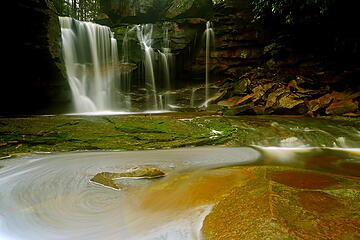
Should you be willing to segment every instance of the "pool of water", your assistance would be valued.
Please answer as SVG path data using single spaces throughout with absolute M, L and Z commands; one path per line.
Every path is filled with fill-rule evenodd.
M 7 240 L 69 239 L 86 240 L 98 239 L 161 240 L 174 240 L 201 239 L 201 229 L 203 220 L 211 210 L 216 195 L 221 194 L 221 190 L 231 186 L 232 178 L 231 171 L 224 170 L 214 173 L 210 170 L 231 166 L 252 165 L 286 165 L 296 167 L 313 169 L 341 174 L 359 175 L 359 171 L 353 169 L 352 164 L 360 164 L 360 149 L 318 148 L 255 147 L 248 148 L 208 147 L 129 152 L 84 152 L 37 154 L 1 161 L 5 168 L 0 169 L 0 239 Z M 90 179 L 99 172 L 121 172 L 136 167 L 157 167 L 168 173 L 165 178 L 150 180 L 129 180 L 121 182 L 123 186 L 122 190 L 115 190 L 92 183 Z

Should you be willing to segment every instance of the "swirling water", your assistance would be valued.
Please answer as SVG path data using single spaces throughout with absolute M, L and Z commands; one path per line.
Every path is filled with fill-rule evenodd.
M 2 161 L 5 166 L 0 172 L 0 239 L 7 240 L 40 240 L 75 239 L 79 240 L 104 239 L 110 240 L 115 239 L 138 240 L 167 239 L 171 240 L 182 239 L 200 239 L 200 231 L 203 220 L 210 210 L 212 205 L 207 205 L 191 208 L 186 211 L 171 212 L 167 211 L 149 211 L 138 206 L 142 196 L 137 192 L 161 180 L 155 180 L 130 181 L 125 184 L 125 189 L 118 191 L 94 184 L 89 181 L 96 173 L 105 171 L 118 172 L 134 167 L 141 167 L 152 166 L 161 168 L 170 173 L 193 168 L 212 168 L 220 166 L 251 163 L 259 159 L 261 153 L 251 148 L 196 148 L 155 151 L 125 152 L 90 152 L 43 154 L 38 154 Z M 157 204 L 161 207 L 162 203 Z

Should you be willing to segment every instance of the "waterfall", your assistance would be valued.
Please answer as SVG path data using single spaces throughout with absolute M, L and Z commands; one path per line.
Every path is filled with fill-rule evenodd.
M 170 41 L 171 43 L 169 32 L 171 25 L 172 24 L 168 22 L 164 22 L 163 27 L 163 36 L 162 47 L 162 51 L 159 51 L 160 57 L 161 58 L 160 65 L 162 70 L 164 83 L 164 88 L 165 96 L 164 100 L 163 107 L 162 109 L 167 108 L 168 105 L 172 103 L 171 95 L 170 94 L 172 78 L 173 77 L 172 75 L 174 67 L 174 57 L 172 53 L 171 54 Z
M 141 46 L 144 52 L 144 57 L 145 79 L 145 86 L 148 92 L 147 95 L 147 100 L 148 108 L 155 108 L 151 110 L 158 110 L 157 90 L 156 89 L 154 69 L 153 62 L 154 64 L 154 51 L 152 47 L 152 43 L 153 41 L 152 37 L 153 31 L 153 24 L 147 24 L 143 25 L 137 25 L 137 36 Z
M 205 101 L 204 106 L 206 107 L 208 106 L 209 92 L 210 72 L 210 63 L 211 47 L 214 47 L 215 45 L 215 36 L 214 31 L 212 27 L 212 24 L 209 20 L 206 25 L 206 29 L 204 33 L 205 35 L 206 43 L 206 73 L 205 80 L 206 78 L 205 85 Z
M 63 48 L 63 54 L 69 83 L 73 96 L 76 112 L 90 112 L 110 110 L 114 110 L 118 108 L 117 99 L 117 93 L 115 85 L 115 80 L 120 76 L 116 66 L 118 61 L 117 42 L 114 38 L 110 28 L 89 22 L 81 22 L 68 17 L 59 17 L 61 28 Z
M 120 66 L 120 78 L 119 85 L 118 87 L 120 91 L 119 92 L 121 99 L 121 106 L 122 108 L 127 110 L 131 109 L 131 94 L 130 96 L 131 88 L 131 84 L 132 72 L 133 68 L 131 63 L 129 61 L 129 51 L 130 53 L 128 34 L 134 30 L 132 29 L 127 29 L 124 36 L 122 44 L 122 54 Z

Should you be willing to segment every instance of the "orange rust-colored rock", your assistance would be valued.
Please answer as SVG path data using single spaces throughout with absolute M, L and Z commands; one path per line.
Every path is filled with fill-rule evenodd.
M 314 157 L 304 160 L 305 162 L 305 167 L 308 169 L 314 169 L 323 170 L 340 174 L 355 176 L 360 177 L 360 163 L 355 162 L 357 161 L 349 162 L 345 157 L 345 159 L 341 157 L 333 155 L 328 155 L 326 156 Z
M 311 173 L 295 171 L 283 171 L 279 172 L 276 172 L 271 175 L 271 180 L 286 185 L 290 187 L 305 189 L 321 189 L 337 184 L 338 182 L 339 181 L 334 178 L 326 175 L 320 174 Z
M 309 211 L 314 211 L 320 213 L 324 213 L 333 211 L 336 209 L 341 207 L 341 205 L 339 201 L 334 197 L 326 193 L 317 191 L 301 191 L 303 192 L 298 192 L 297 195 L 299 198 L 299 202 L 301 206 L 305 209 Z
M 232 188 L 228 194 L 224 195 L 205 219 L 202 227 L 203 239 L 210 240 L 223 240 L 232 239 L 247 240 L 262 239 L 281 240 L 285 239 L 298 240 L 319 240 L 358 239 L 360 235 L 360 183 L 359 179 L 320 173 L 313 171 L 280 167 L 247 167 L 239 170 L 239 175 L 253 176 L 240 186 Z M 302 189 L 304 187 L 309 189 Z
M 333 115 L 340 115 L 357 111 L 358 109 L 359 104 L 356 102 L 350 99 L 347 99 L 343 100 L 334 102 L 327 107 L 326 110 L 326 114 Z

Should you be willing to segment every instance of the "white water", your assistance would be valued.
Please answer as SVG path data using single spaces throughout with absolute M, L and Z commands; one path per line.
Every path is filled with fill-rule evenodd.
M 160 50 L 153 50 L 153 24 L 148 24 L 138 25 L 133 28 L 126 31 L 121 46 L 122 54 L 119 60 L 118 53 L 117 40 L 113 38 L 113 34 L 108 27 L 88 22 L 81 22 L 68 17 L 60 17 L 63 47 L 63 53 L 69 84 L 71 89 L 76 113 L 103 112 L 118 111 L 130 112 L 132 108 L 132 90 L 136 90 L 132 87 L 133 72 L 136 68 L 136 64 L 131 62 L 129 38 L 128 34 L 134 34 L 135 32 L 144 54 L 143 61 L 144 87 L 146 90 L 145 111 L 162 110 L 166 110 L 171 103 L 172 105 L 171 91 L 174 79 L 175 57 L 172 53 L 170 47 L 170 36 L 169 32 L 172 25 L 166 22 L 163 25 L 163 38 Z
M 130 33 L 134 31 L 134 27 L 133 29 L 127 29 L 127 30 L 124 36 L 122 44 L 122 54 L 121 61 L 119 87 L 118 87 L 120 91 L 119 92 L 121 98 L 120 102 L 121 104 L 121 108 L 128 111 L 131 109 L 131 86 L 132 72 L 134 68 L 133 64 L 130 63 L 129 59 L 130 49 L 128 36 L 129 34 Z
M 215 36 L 214 31 L 212 27 L 212 24 L 209 20 L 206 25 L 206 29 L 204 33 L 205 34 L 206 46 L 206 67 L 205 86 L 205 101 L 204 106 L 206 107 L 208 106 L 209 92 L 209 85 L 211 78 L 210 73 L 211 67 L 210 60 L 211 52 L 211 48 L 215 46 Z
M 154 51 L 152 47 L 152 43 L 153 41 L 152 37 L 153 31 L 153 24 L 145 24 L 143 25 L 137 25 L 137 36 L 142 48 L 144 52 L 144 58 L 145 80 L 145 86 L 147 90 L 148 105 L 148 109 L 151 108 L 155 108 L 152 110 L 157 110 L 159 106 L 158 105 L 157 93 L 155 81 L 154 68 Z
M 97 240 L 101 239 L 112 240 L 193 240 L 200 239 L 200 230 L 205 216 L 209 213 L 211 206 L 205 205 L 179 212 L 162 211 L 161 206 L 167 203 L 158 203 L 159 207 L 154 210 L 143 209 L 137 203 L 142 200 L 141 189 L 156 183 L 150 180 L 130 181 L 122 191 L 117 191 L 90 183 L 89 180 L 97 173 L 105 171 L 116 172 L 139 166 L 152 166 L 159 167 L 170 173 L 185 169 L 247 163 L 258 160 L 260 154 L 251 148 L 196 148 L 194 149 L 182 149 L 155 151 L 123 152 L 94 152 L 45 154 L 35 155 L 3 161 L 4 168 L 0 170 L 0 239 L 23 240 Z
M 175 58 L 173 54 L 171 52 L 170 43 L 171 43 L 169 31 L 172 26 L 170 22 L 164 22 L 163 27 L 163 32 L 162 51 L 159 51 L 160 57 L 161 58 L 160 65 L 161 68 L 163 73 L 164 89 L 164 98 L 161 100 L 163 101 L 162 105 L 163 105 L 162 109 L 168 109 L 169 104 L 171 105 L 173 102 L 170 93 L 174 76 L 173 77 L 175 65 Z
M 164 22 L 163 27 L 163 37 L 161 47 L 162 48 L 157 50 L 153 48 L 154 37 L 153 34 L 154 24 L 145 24 L 137 26 L 137 37 L 144 53 L 143 63 L 145 79 L 145 87 L 147 91 L 147 109 L 152 110 L 166 110 L 171 103 L 172 105 L 171 92 L 172 84 L 174 80 L 175 57 L 171 51 L 170 44 L 171 41 L 169 31 L 172 26 L 169 22 Z
M 69 83 L 72 93 L 75 106 L 76 112 L 90 112 L 110 110 L 117 110 L 116 102 L 117 94 L 115 86 L 115 81 L 119 76 L 119 72 L 116 67 L 118 61 L 117 42 L 114 38 L 110 28 L 89 22 L 81 22 L 68 17 L 59 17 L 60 21 L 63 47 L 63 54 Z

